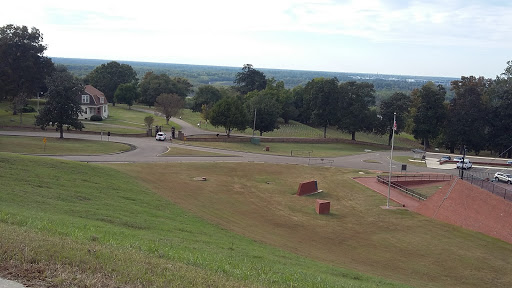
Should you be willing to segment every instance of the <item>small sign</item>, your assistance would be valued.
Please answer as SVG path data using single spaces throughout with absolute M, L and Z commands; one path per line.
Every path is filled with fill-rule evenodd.
M 47 139 L 46 138 L 43 138 L 43 141 L 46 145 Z

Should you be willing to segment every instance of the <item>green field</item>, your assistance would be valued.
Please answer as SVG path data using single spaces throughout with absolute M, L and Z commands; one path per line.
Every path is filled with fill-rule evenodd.
M 81 120 L 85 127 L 83 131 L 108 132 L 122 134 L 141 134 L 146 133 L 144 118 L 147 116 L 153 116 L 155 120 L 153 127 L 156 125 L 163 127 L 163 131 L 170 133 L 171 127 L 175 127 L 176 131 L 181 130 L 181 126 L 171 121 L 167 124 L 165 123 L 165 119 L 152 113 L 142 112 L 130 109 L 124 104 L 118 104 L 115 106 L 109 106 L 109 118 L 99 121 Z M 9 103 L 5 102 L 0 102 L 0 126 L 21 127 L 34 127 L 36 113 L 23 113 L 21 118 L 22 122 L 20 123 L 20 115 L 12 115 L 12 113 L 9 109 Z M 37 100 L 30 100 L 29 104 L 36 108 Z M 42 100 L 40 107 L 44 106 Z M 52 127 L 48 127 L 48 129 L 53 129 Z
M 360 171 L 325 167 L 247 163 L 159 163 L 98 165 L 0 153 L 0 178 L 3 188 L 0 194 L 0 267 L 8 267 L 28 279 L 32 277 L 51 283 L 53 287 L 87 286 L 92 287 L 358 287 L 399 287 L 406 285 L 421 287 L 509 287 L 512 283 L 512 267 L 508 265 L 512 256 L 512 245 L 488 236 L 432 220 L 405 210 L 380 209 L 386 199 L 350 179 Z M 314 178 L 324 192 L 311 197 L 295 197 L 298 182 Z M 327 216 L 314 213 L 315 198 L 331 200 L 331 214 Z M 197 176 L 207 177 L 208 181 L 194 181 Z
M 289 123 L 280 122 L 279 124 L 280 128 L 274 131 L 262 134 L 265 137 L 289 137 L 312 138 L 323 138 L 323 129 L 305 125 L 295 121 L 289 121 Z M 183 120 L 193 125 L 201 123 L 200 128 L 207 131 L 217 132 L 221 134 L 225 134 L 224 128 L 220 127 L 215 127 L 210 124 L 206 124 L 199 112 L 193 112 L 188 109 L 184 109 L 182 115 Z M 395 135 L 395 145 L 399 147 L 410 148 L 421 148 L 421 146 L 412 136 L 405 133 L 399 135 Z M 387 135 L 382 136 L 369 133 L 356 133 L 356 140 L 361 141 L 379 144 L 388 144 L 388 140 Z M 328 128 L 327 133 L 327 138 L 337 138 L 350 140 L 352 135 L 340 131 L 334 128 Z M 232 131 L 232 134 L 253 135 L 252 128 L 249 128 L 244 131 Z M 259 137 L 259 132 L 255 131 L 255 136 Z
M 236 151 L 258 153 L 273 155 L 277 155 L 301 157 L 310 157 L 314 158 L 325 157 L 337 157 L 360 154 L 365 153 L 365 149 L 376 151 L 382 150 L 382 148 L 369 145 L 360 145 L 343 143 L 329 144 L 313 144 L 291 143 L 265 143 L 263 142 L 258 145 L 247 142 L 203 142 L 186 141 L 183 142 L 195 146 L 207 147 L 221 149 Z M 266 147 L 269 147 L 269 151 L 266 151 Z
M 121 143 L 105 141 L 96 141 L 77 139 L 62 139 L 51 137 L 35 137 L 13 136 L 0 136 L 0 152 L 6 152 L 32 154 L 63 155 L 88 155 L 107 154 L 128 151 L 132 148 L 128 145 Z M 44 143 L 44 139 L 46 139 L 46 143 Z
M 0 195 L 0 251 L 1 268 L 6 265 L 28 277 L 41 277 L 41 281 L 52 283 L 52 287 L 86 286 L 91 287 L 172 287 L 339 287 L 343 286 L 396 287 L 390 282 L 308 259 L 235 233 L 204 220 L 141 185 L 135 178 L 111 168 L 95 165 L 0 153 L 1 176 L 3 191 Z M 184 172 L 190 173 L 194 167 L 186 165 Z M 187 189 L 170 184 L 171 190 Z M 179 165 L 165 167 L 173 171 Z

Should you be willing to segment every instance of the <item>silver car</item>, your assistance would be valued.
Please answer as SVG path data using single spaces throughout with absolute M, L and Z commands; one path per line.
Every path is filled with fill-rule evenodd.
M 497 181 L 501 181 L 506 182 L 509 184 L 511 184 L 512 182 L 512 175 L 510 174 L 503 173 L 501 172 L 496 172 L 495 175 L 494 179 Z

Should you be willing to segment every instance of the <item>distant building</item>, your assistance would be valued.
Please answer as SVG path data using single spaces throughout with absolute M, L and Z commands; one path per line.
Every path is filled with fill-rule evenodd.
M 108 108 L 108 102 L 104 94 L 100 91 L 91 85 L 86 85 L 84 91 L 86 92 L 82 95 L 81 95 L 79 100 L 82 110 L 82 114 L 78 119 L 89 119 L 93 115 L 99 115 L 104 119 L 108 118 L 109 113 Z

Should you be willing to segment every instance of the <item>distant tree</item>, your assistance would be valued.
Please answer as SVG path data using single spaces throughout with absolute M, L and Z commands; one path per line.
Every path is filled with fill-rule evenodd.
M 305 94 L 310 95 L 311 119 L 311 123 L 324 128 L 323 137 L 326 138 L 327 127 L 334 125 L 339 122 L 340 104 L 341 96 L 337 78 L 326 79 L 324 78 L 315 78 L 307 83 L 305 87 Z
M 255 130 L 259 131 L 260 137 L 264 133 L 273 131 L 279 128 L 277 121 L 281 112 L 280 106 L 277 100 L 279 97 L 278 91 L 267 87 L 267 89 L 260 91 L 253 91 L 247 95 L 254 94 L 248 104 L 251 123 L 255 125 Z M 256 109 L 256 121 L 254 121 L 255 114 L 254 112 Z
M 114 96 L 117 89 L 120 84 L 132 83 L 137 81 L 137 75 L 134 69 L 130 65 L 126 64 L 121 64 L 115 61 L 112 61 L 105 64 L 101 64 L 101 65 L 97 67 L 86 76 L 84 80 L 86 83 L 91 85 L 103 92 L 109 102 L 111 102 L 114 107 L 116 102 Z
M 45 84 L 45 80 L 54 70 L 53 62 L 47 57 L 43 55 L 47 48 L 46 45 L 42 44 L 43 36 L 37 28 L 33 27 L 29 30 L 26 26 L 18 26 L 10 24 L 0 27 L 0 100 L 7 100 L 12 101 L 12 109 L 13 115 L 20 114 L 20 121 L 22 121 L 22 110 L 25 106 L 29 98 L 34 97 L 42 91 L 46 90 Z
M 396 118 L 397 128 L 395 131 L 396 134 L 400 134 L 405 129 L 406 125 L 407 116 L 411 105 L 411 97 L 401 92 L 395 92 L 388 98 L 381 101 L 380 106 L 380 115 L 382 118 L 381 125 L 379 125 L 379 130 L 380 134 L 389 133 L 388 141 L 388 145 L 391 145 L 391 143 L 393 132 L 393 123 L 394 113 L 396 113 Z
M 418 90 L 417 106 L 414 118 L 414 128 L 411 130 L 415 138 L 422 140 L 425 149 L 430 148 L 430 140 L 434 139 L 440 134 L 446 115 L 446 110 L 444 104 L 446 92 L 445 88 L 441 85 L 436 85 L 432 82 L 428 82 Z
M 127 104 L 130 110 L 134 102 L 138 100 L 140 96 L 140 94 L 135 83 L 126 83 L 124 84 L 120 84 L 116 90 L 114 94 L 114 98 L 115 102 L 120 103 Z
M 199 87 L 194 97 L 194 103 L 191 111 L 197 112 L 201 112 L 204 104 L 209 109 L 218 101 L 223 97 L 220 90 L 214 86 L 210 85 L 204 85 Z
M 146 126 L 146 127 L 148 130 L 151 129 L 152 126 L 154 122 L 154 117 L 152 116 L 147 116 L 144 118 L 144 122 Z
M 342 102 L 338 111 L 342 112 L 338 115 L 338 129 L 345 131 L 351 134 L 351 139 L 356 141 L 355 136 L 356 132 L 363 132 L 361 131 L 371 132 L 375 126 L 377 114 L 370 109 L 375 103 L 375 92 L 373 84 L 366 82 L 359 82 L 351 81 L 340 84 L 340 90 Z
M 183 109 L 184 103 L 184 99 L 176 94 L 162 94 L 157 97 L 155 102 L 157 110 L 165 115 L 166 120 L 166 124 L 169 124 L 169 119 L 174 116 L 178 115 L 181 109 Z
M 175 78 L 171 79 L 167 74 L 156 74 L 152 72 L 147 72 L 144 76 L 139 85 L 141 97 L 140 101 L 145 104 L 152 107 L 155 103 L 157 97 L 162 94 L 174 94 L 178 95 L 184 99 L 191 91 L 192 86 L 187 79 L 181 78 Z
M 448 118 L 445 125 L 446 129 L 445 136 L 447 138 L 446 145 L 453 152 L 455 147 L 463 147 L 464 145 L 470 150 L 474 151 L 478 154 L 486 146 L 487 142 L 486 134 L 488 123 L 487 118 L 488 110 L 484 96 L 492 81 L 483 77 L 477 78 L 473 76 L 466 77 L 462 75 L 461 80 L 452 81 L 451 88 L 455 93 L 455 97 L 450 102 L 448 113 Z
M 312 109 L 311 98 L 311 94 L 307 94 L 304 86 L 299 85 L 299 86 L 294 87 L 291 91 L 293 102 L 293 106 L 297 111 L 297 115 L 294 117 L 292 119 L 304 124 L 309 124 L 311 120 Z
M 213 126 L 218 127 L 220 126 L 225 128 L 226 134 L 229 137 L 233 129 L 241 131 L 245 130 L 248 126 L 249 118 L 247 114 L 246 110 L 243 105 L 241 99 L 235 96 L 226 96 L 217 102 L 212 108 L 209 113 L 210 117 L 210 122 Z
M 512 158 L 512 133 L 505 132 L 512 127 L 512 105 L 512 61 L 507 61 L 508 66 L 503 73 L 493 81 L 487 92 L 489 100 L 489 119 L 491 119 L 488 123 L 489 130 L 487 135 L 489 148 L 497 152 L 501 155 L 505 154 L 507 158 Z
M 266 88 L 267 80 L 265 75 L 260 71 L 254 69 L 252 64 L 244 64 L 242 71 L 237 73 L 234 82 L 238 91 L 243 95 L 245 95 L 252 91 L 260 91 Z
M 56 126 L 60 133 L 60 138 L 63 138 L 63 126 L 67 125 L 81 130 L 83 126 L 81 122 L 77 119 L 82 113 L 79 98 L 83 93 L 84 88 L 77 79 L 76 79 L 67 71 L 65 67 L 61 66 L 47 79 L 46 84 L 48 88 L 47 97 L 48 98 L 44 106 L 36 117 L 36 124 L 42 128 L 49 126 Z
M 183 98 L 187 97 L 193 91 L 192 89 L 193 85 L 188 81 L 188 79 L 180 77 L 173 77 L 171 80 L 171 86 L 173 90 L 172 94 L 173 93 L 176 94 Z

